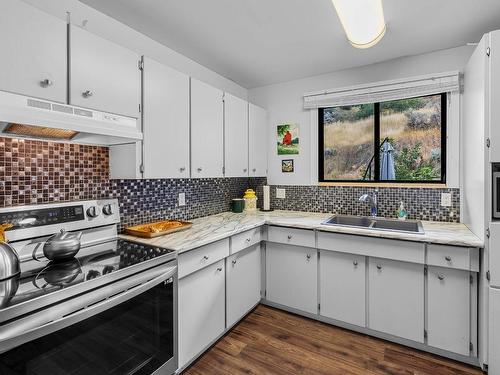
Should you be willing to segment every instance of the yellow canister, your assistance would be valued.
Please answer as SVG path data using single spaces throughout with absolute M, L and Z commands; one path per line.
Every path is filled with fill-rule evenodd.
M 257 199 L 258 199 L 254 190 L 252 189 L 247 189 L 244 194 L 243 198 L 245 201 L 245 209 L 243 209 L 247 212 L 252 212 L 257 210 Z

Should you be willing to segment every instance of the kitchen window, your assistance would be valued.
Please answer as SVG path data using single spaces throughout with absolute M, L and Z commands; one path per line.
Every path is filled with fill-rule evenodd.
M 319 182 L 387 182 L 410 183 L 446 183 L 446 93 L 357 105 L 319 108 Z

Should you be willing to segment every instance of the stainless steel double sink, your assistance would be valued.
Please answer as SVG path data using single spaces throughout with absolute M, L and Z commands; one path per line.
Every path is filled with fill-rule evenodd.
M 322 223 L 324 225 L 363 228 L 375 230 L 389 231 L 422 234 L 424 234 L 422 223 L 419 221 L 402 220 L 373 217 L 342 215 L 334 215 Z

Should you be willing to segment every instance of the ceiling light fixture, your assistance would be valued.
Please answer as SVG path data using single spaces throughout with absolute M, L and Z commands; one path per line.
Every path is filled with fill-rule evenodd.
M 333 3 L 346 34 L 349 41 L 355 48 L 368 48 L 373 46 L 381 40 L 386 31 L 386 27 L 383 10 L 382 0 L 332 0 Z

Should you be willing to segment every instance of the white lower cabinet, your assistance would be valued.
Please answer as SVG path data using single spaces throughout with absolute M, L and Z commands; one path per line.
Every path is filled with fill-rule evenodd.
M 470 272 L 448 268 L 429 266 L 428 271 L 428 345 L 463 355 L 469 355 L 470 335 Z
M 318 294 L 317 293 L 317 272 L 318 268 L 317 259 L 317 250 L 313 248 L 301 247 L 297 246 L 273 243 L 267 243 L 266 248 L 266 299 L 273 302 L 310 313 L 317 313 Z
M 369 258 L 368 285 L 368 327 L 375 330 L 419 342 L 424 343 L 424 266 L 425 265 L 377 258 Z
M 364 327 L 365 325 L 365 267 L 365 256 L 329 251 L 321 251 L 319 263 L 320 274 L 319 278 L 320 282 L 320 315 L 337 320 Z
M 237 322 L 254 306 L 260 301 L 261 279 L 261 257 L 260 244 L 256 244 L 231 256 L 226 259 L 226 326 L 229 328 Z
M 193 358 L 203 350 L 225 330 L 225 274 L 224 259 L 193 273 L 179 280 L 178 294 L 179 294 L 178 318 L 179 330 L 179 368 L 183 367 Z

